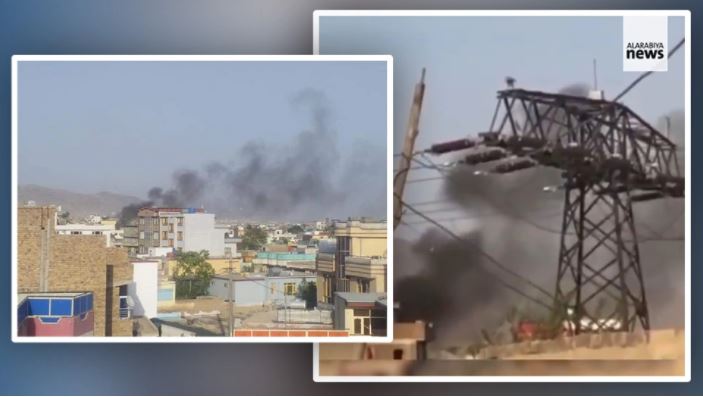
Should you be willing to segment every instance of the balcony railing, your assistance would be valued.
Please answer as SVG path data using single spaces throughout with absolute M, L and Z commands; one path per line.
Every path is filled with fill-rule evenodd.
M 128 296 L 120 296 L 120 306 L 119 313 L 120 319 L 129 319 L 131 318 L 132 310 L 132 306 L 134 305 L 130 305 L 131 301 Z

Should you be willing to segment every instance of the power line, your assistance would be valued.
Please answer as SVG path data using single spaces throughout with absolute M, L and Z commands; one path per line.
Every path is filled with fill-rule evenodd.
M 492 264 L 505 272 L 522 281 L 534 288 L 551 299 L 554 297 L 547 291 L 527 278 L 514 271 L 501 263 L 490 255 L 479 248 L 472 241 L 462 238 L 443 225 L 406 203 L 402 203 L 404 207 L 428 221 L 453 238 L 458 241 L 470 244 L 483 256 Z M 525 294 L 516 290 L 516 288 L 508 284 L 495 274 L 488 272 L 493 275 L 505 286 L 516 292 L 517 292 L 541 305 L 551 309 L 551 306 Z
M 561 235 L 562 231 L 546 227 L 539 224 L 526 217 L 522 216 L 513 208 L 513 211 L 506 210 L 506 207 L 499 204 L 497 199 L 488 196 L 482 193 L 479 188 L 478 194 L 493 205 L 497 207 L 512 218 L 514 218 L 540 230 L 551 233 Z M 667 238 L 660 235 L 657 237 L 645 237 L 641 239 L 638 238 L 638 243 L 652 242 L 681 241 L 685 239 L 683 237 Z M 440 173 L 441 177 L 434 177 L 437 179 L 447 178 L 447 176 L 440 167 L 424 154 L 420 154 L 424 159 L 431 163 L 432 167 Z M 527 185 L 530 181 L 528 180 L 523 184 L 510 190 L 511 192 L 518 190 Z M 575 232 L 563 232 L 563 234 L 570 235 L 577 235 Z M 418 182 L 423 182 L 423 180 L 414 180 Z M 623 240 L 626 242 L 633 242 L 628 240 Z M 424 178 L 425 180 L 429 180 L 431 178 Z
M 647 71 L 641 75 L 637 78 L 629 85 L 617 96 L 613 100 L 614 103 L 625 95 L 640 82 L 649 75 L 653 73 L 653 71 Z M 685 36 L 672 49 L 668 54 L 668 57 L 670 57 L 683 45 L 685 41 Z

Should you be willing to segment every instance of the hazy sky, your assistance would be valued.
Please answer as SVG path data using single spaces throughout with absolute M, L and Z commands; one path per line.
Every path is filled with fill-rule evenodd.
M 385 164 L 386 132 L 386 70 L 384 62 L 21 62 L 19 68 L 19 184 L 37 184 L 89 193 L 108 191 L 145 197 L 152 186 L 170 188 L 173 171 L 185 169 L 199 170 L 212 162 L 235 164 L 246 144 L 256 143 L 279 150 L 268 153 L 274 158 L 303 131 L 315 127 L 312 111 L 304 106 L 295 106 L 295 98 L 305 92 L 314 92 L 323 99 L 329 128 L 332 132 L 341 158 L 360 145 L 377 148 L 383 157 L 380 164 Z M 385 185 L 385 171 L 362 177 L 380 179 L 376 182 L 362 181 L 373 186 Z
M 401 150 L 413 90 L 423 67 L 427 67 L 426 88 L 416 149 L 424 149 L 433 143 L 475 134 L 488 129 L 496 104 L 496 91 L 506 88 L 505 76 L 515 77 L 519 88 L 553 92 L 573 84 L 593 84 L 593 58 L 597 59 L 598 88 L 605 91 L 606 99 L 614 97 L 637 77 L 640 73 L 622 71 L 622 17 L 614 17 L 334 17 L 320 18 L 320 54 L 392 54 L 394 59 L 394 153 Z M 655 72 L 621 100 L 653 124 L 667 112 L 684 109 L 684 47 L 669 60 L 668 72 Z M 442 199 L 442 179 L 407 185 L 405 199 L 409 202 L 424 202 Z M 668 38 L 670 49 L 684 36 L 684 17 L 670 17 Z M 437 176 L 436 172 L 429 170 L 412 170 L 408 179 L 416 179 Z M 436 217 L 446 219 L 452 217 L 452 212 L 441 212 Z M 526 184 L 526 188 L 539 189 L 543 187 Z M 470 226 L 470 219 L 463 226 Z

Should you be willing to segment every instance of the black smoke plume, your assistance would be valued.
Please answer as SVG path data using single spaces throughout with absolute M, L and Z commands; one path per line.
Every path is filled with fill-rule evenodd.
M 202 170 L 181 170 L 174 173 L 172 187 L 168 189 L 156 186 L 148 191 L 149 203 L 158 206 L 185 207 L 204 207 L 222 217 L 269 220 L 276 219 L 318 219 L 322 217 L 336 217 L 359 216 L 386 217 L 385 145 L 365 142 L 356 142 L 350 151 L 340 152 L 339 139 L 333 125 L 333 113 L 328 99 L 321 91 L 306 89 L 291 98 L 290 105 L 296 110 L 310 113 L 310 126 L 283 142 L 271 142 L 262 139 L 245 143 L 229 162 L 213 162 L 204 166 Z M 134 204 L 124 208 L 122 218 L 134 217 Z M 369 159 L 364 163 L 375 165 L 371 167 L 360 167 L 359 156 Z M 355 196 L 354 200 L 346 200 L 353 191 L 364 192 Z M 379 141 L 385 143 L 385 133 Z
M 554 291 L 564 197 L 563 192 L 546 193 L 542 187 L 559 185 L 562 181 L 559 170 L 543 167 L 538 167 L 502 175 L 474 175 L 474 167 L 457 167 L 450 170 L 437 196 L 446 198 L 469 218 L 473 225 L 461 236 L 478 244 L 481 250 L 490 254 L 503 264 L 550 292 Z M 451 238 L 437 229 L 432 227 L 414 242 L 396 239 L 396 289 L 400 307 L 399 317 L 411 320 L 417 317 L 434 322 L 438 345 L 479 342 L 481 329 L 496 329 L 503 324 L 512 309 L 544 316 L 549 314 L 545 310 L 502 286 L 495 278 L 483 272 L 492 266 L 483 257 L 472 252 L 471 244 Z M 684 260 L 683 242 L 676 239 L 683 236 L 683 199 L 666 199 L 636 204 L 634 209 L 638 236 L 651 239 L 639 245 L 653 328 L 680 327 L 683 323 L 683 279 Z M 683 112 L 670 112 L 670 137 L 677 144 L 683 144 Z M 571 85 L 559 91 L 564 94 L 586 96 L 588 88 L 584 85 Z M 533 297 L 541 297 L 538 292 L 515 280 L 515 284 Z M 664 116 L 656 124 L 663 133 Z M 423 302 L 432 302 L 436 311 Z M 681 151 L 679 155 L 683 171 L 683 157 Z M 403 251 L 413 252 L 405 257 Z M 413 289 L 420 296 L 413 296 Z

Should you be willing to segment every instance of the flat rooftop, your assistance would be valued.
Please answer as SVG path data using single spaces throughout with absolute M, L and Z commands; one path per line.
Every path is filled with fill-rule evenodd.
M 370 303 L 368 304 L 377 303 L 386 305 L 386 293 L 364 293 L 342 292 L 336 292 L 335 294 L 349 303 Z

